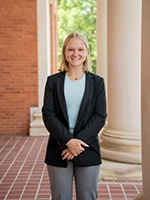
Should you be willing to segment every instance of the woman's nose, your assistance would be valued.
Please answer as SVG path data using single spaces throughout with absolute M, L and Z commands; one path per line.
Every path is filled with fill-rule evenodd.
M 74 54 L 74 56 L 78 55 L 78 50 L 74 50 L 73 56 Z

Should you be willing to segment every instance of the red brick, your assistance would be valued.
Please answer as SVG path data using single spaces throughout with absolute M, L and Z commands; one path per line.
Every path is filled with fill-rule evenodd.
M 30 107 L 36 107 L 38 104 L 38 97 L 37 95 L 38 87 L 37 78 L 38 80 L 37 69 L 37 27 L 36 4 L 36 0 L 23 0 L 25 1 L 11 0 L 7 1 L 5 0 L 1 0 L 0 3 L 0 134 L 19 134 L 28 135 L 29 129 Z

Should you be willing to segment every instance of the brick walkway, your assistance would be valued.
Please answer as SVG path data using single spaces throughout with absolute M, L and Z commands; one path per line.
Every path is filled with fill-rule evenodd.
M 47 137 L 8 137 L 0 136 L 0 200 L 49 200 L 50 198 L 49 182 L 46 167 L 43 160 L 45 155 L 45 151 L 47 143 Z M 99 180 L 99 191 L 98 200 L 133 200 L 142 190 L 142 181 L 132 180 Z M 75 200 L 75 190 L 73 187 L 73 200 Z

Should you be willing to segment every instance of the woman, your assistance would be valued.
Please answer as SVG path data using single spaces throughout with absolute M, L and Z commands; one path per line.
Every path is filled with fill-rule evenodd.
M 89 72 L 90 68 L 90 52 L 87 40 L 83 35 L 77 33 L 73 33 L 68 36 L 64 42 L 62 52 L 62 61 L 59 70 L 60 72 L 48 77 L 45 89 L 44 102 L 42 110 L 44 124 L 50 134 L 47 149 L 45 161 L 47 165 L 50 181 L 52 200 L 72 200 L 72 186 L 73 178 L 74 176 L 76 191 L 76 196 L 77 200 L 96 200 L 98 193 L 97 193 L 101 159 L 98 134 L 104 125 L 106 117 L 106 105 L 104 81 L 102 77 L 93 74 Z

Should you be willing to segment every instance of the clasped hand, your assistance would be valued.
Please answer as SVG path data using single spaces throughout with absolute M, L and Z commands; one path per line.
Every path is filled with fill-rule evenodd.
M 71 139 L 66 145 L 68 148 L 64 150 L 63 149 L 62 156 L 62 160 L 69 159 L 67 160 L 71 160 L 76 156 L 77 156 L 85 150 L 84 146 L 85 147 L 89 147 L 90 146 L 81 140 L 77 139 Z

